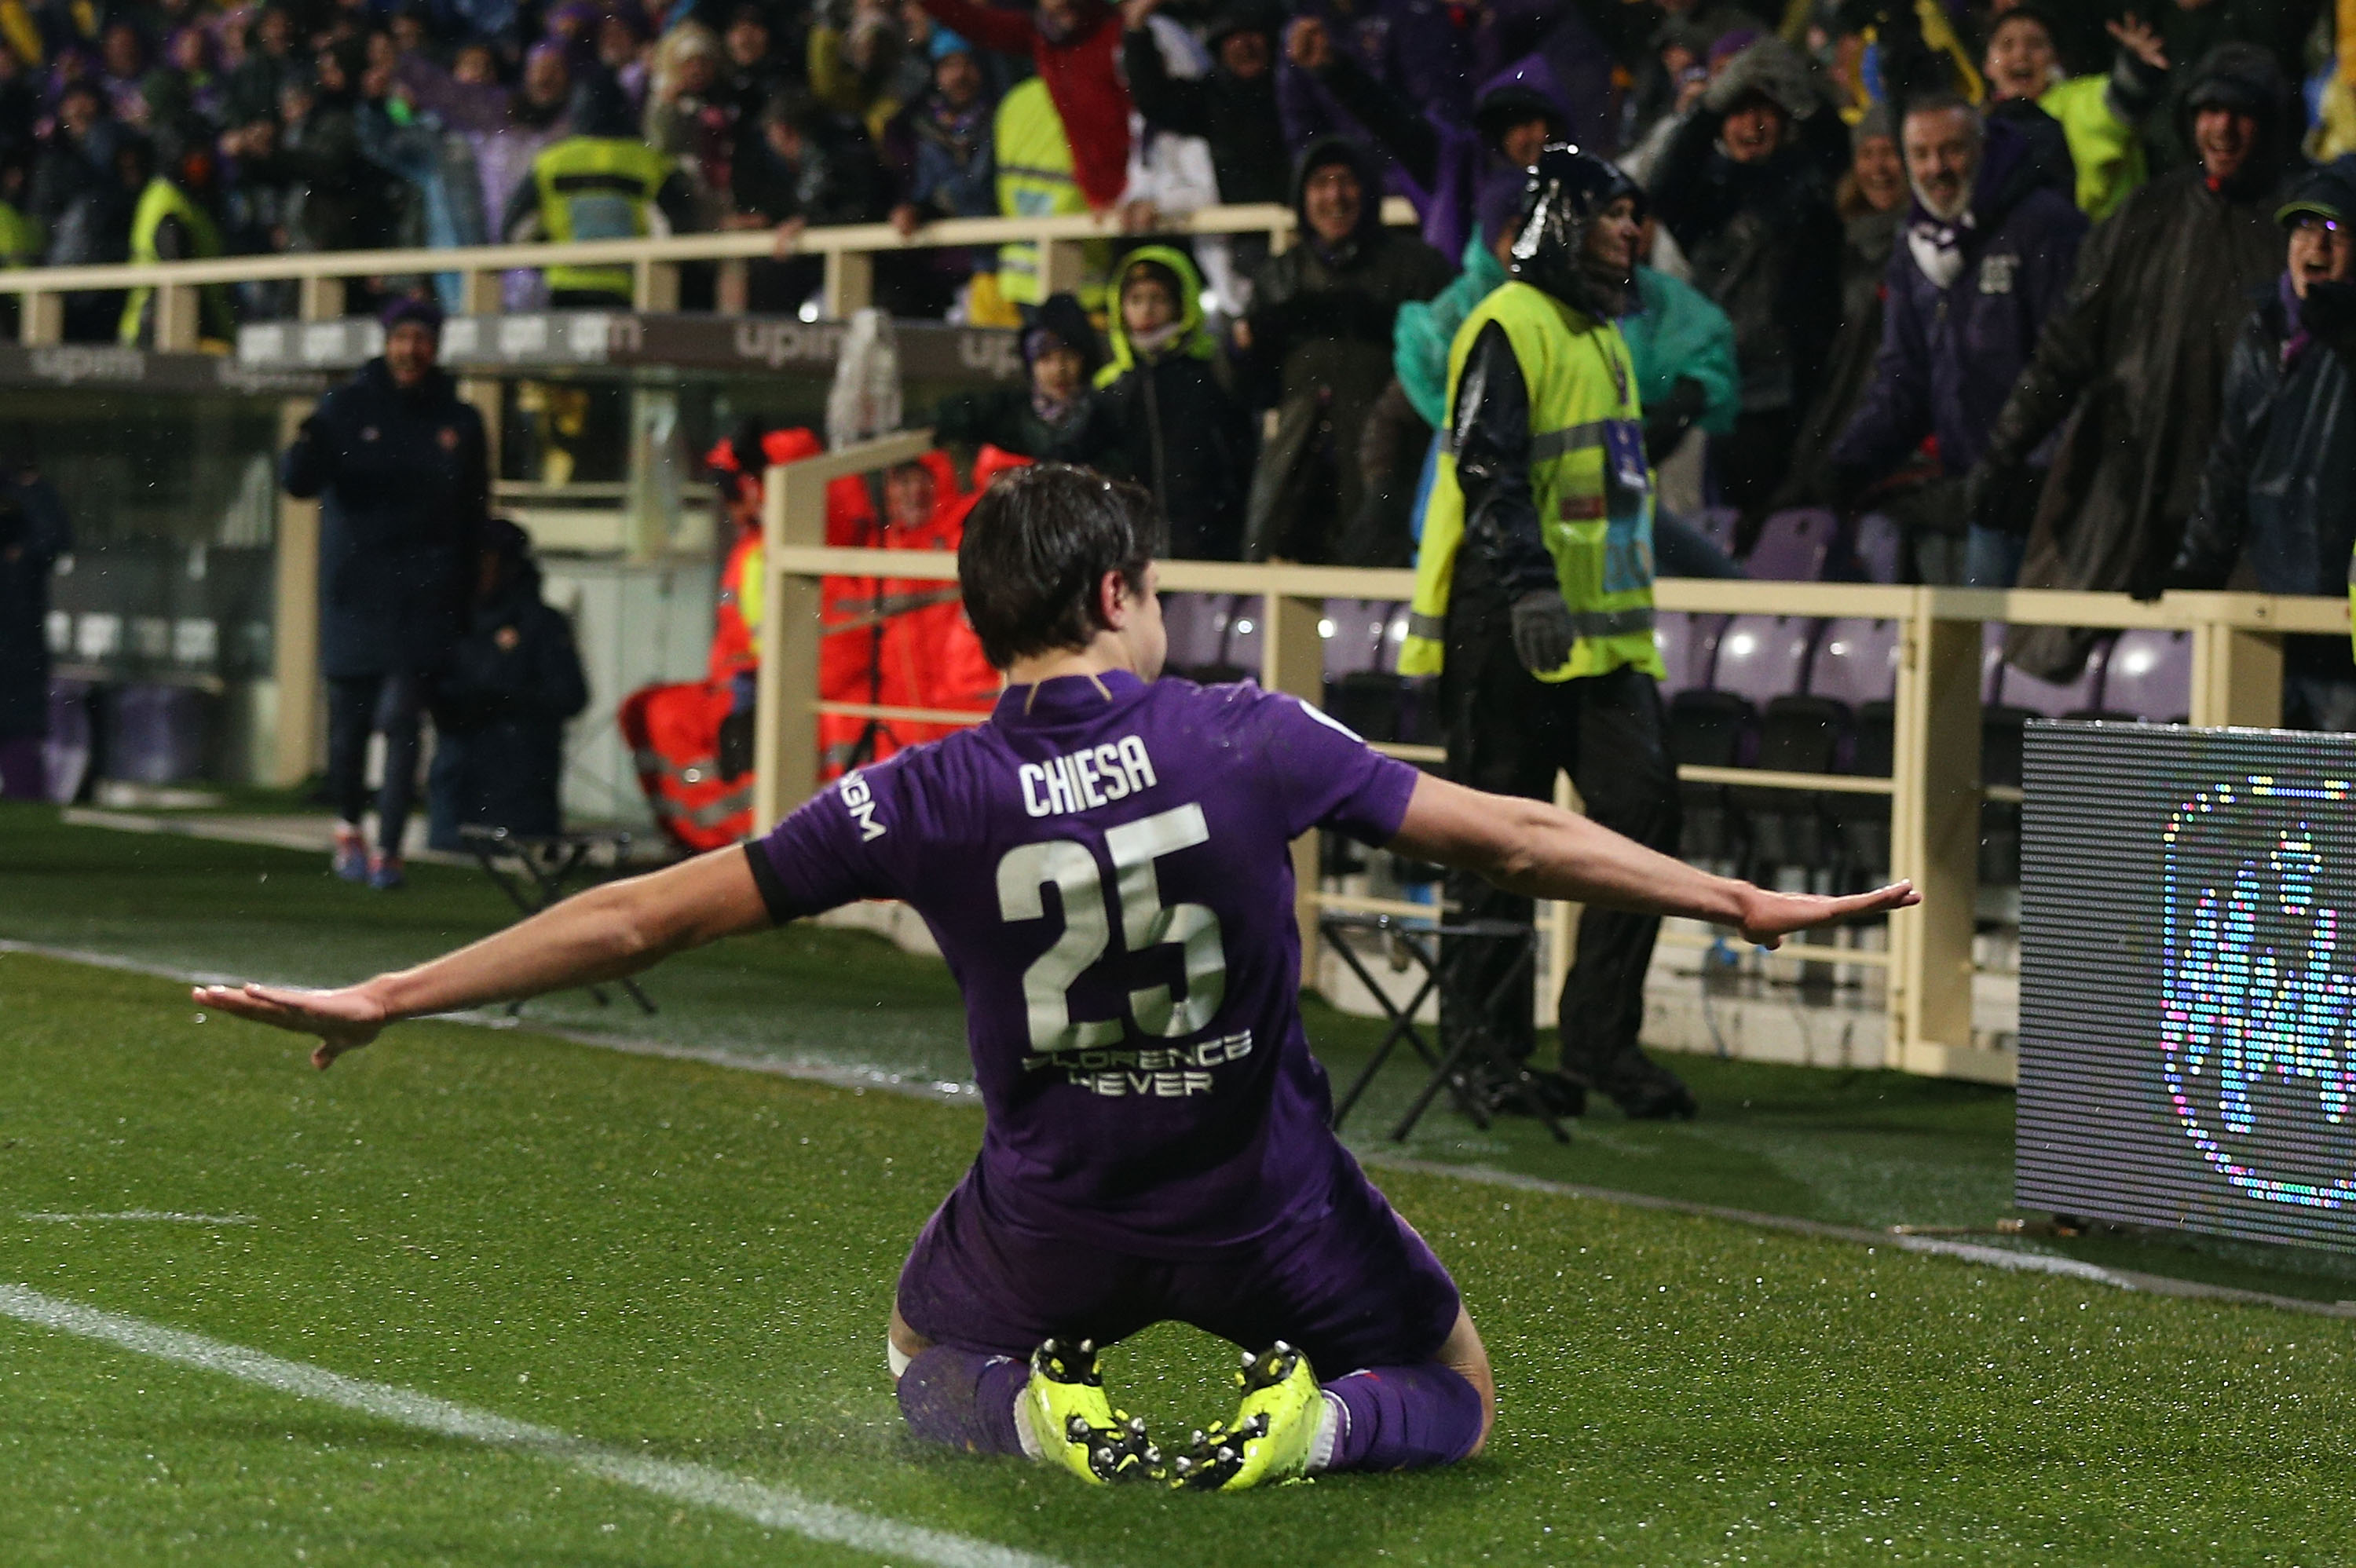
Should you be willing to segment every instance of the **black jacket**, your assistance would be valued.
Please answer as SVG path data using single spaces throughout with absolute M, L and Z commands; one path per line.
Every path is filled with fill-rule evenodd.
M 1171 559 L 1236 560 L 1241 559 L 1247 494 L 1254 460 L 1248 421 L 1212 363 L 1177 353 L 1134 366 L 1093 396 L 1087 432 L 1078 442 L 1098 466 L 1121 470 L 1155 495 L 1169 534 L 1156 543 L 1156 556 Z
M 1399 305 L 1432 297 L 1454 277 L 1454 264 L 1419 239 L 1380 225 L 1381 179 L 1365 151 L 1342 137 L 1313 140 L 1297 165 L 1304 172 L 1334 161 L 1346 161 L 1356 173 L 1364 197 L 1358 228 L 1337 247 L 1317 240 L 1302 214 L 1301 236 L 1290 249 L 1269 260 L 1257 272 L 1248 325 L 1252 346 L 1236 363 L 1247 406 L 1278 408 L 1278 426 L 1253 475 L 1247 528 L 1249 559 L 1280 558 L 1312 562 L 1332 560 L 1344 526 L 1361 511 L 1365 486 L 1356 454 L 1367 416 L 1392 378 L 1393 325 Z M 1300 214 L 1305 181 L 1296 174 L 1293 206 Z
M 2267 299 L 2245 321 L 2226 372 L 2216 436 L 2170 581 L 2175 587 L 2223 587 L 2239 560 L 2247 559 L 2258 590 L 2267 593 L 2338 595 L 2345 591 L 2356 546 L 2356 333 L 2335 332 L 2306 341 L 2286 367 L 2284 353 L 2292 333 L 2285 303 L 2279 297 Z M 2336 636 L 2286 638 L 2286 655 L 2294 667 L 2346 677 L 2351 673 L 2350 638 Z
M 1655 174 L 1650 194 L 1654 210 L 1689 259 L 1693 284 L 1727 313 L 1734 328 L 1745 412 L 1804 409 L 1815 395 L 1826 355 L 1842 324 L 1841 270 L 1829 262 L 1843 252 L 1842 227 L 1832 200 L 1832 173 L 1847 162 L 1846 133 L 1836 115 L 1825 110 L 1793 124 L 1792 141 L 1762 163 L 1739 164 L 1718 147 L 1725 117 L 1699 108 L 1672 138 Z
M 1274 64 L 1254 79 L 1239 79 L 1220 66 L 1201 78 L 1181 79 L 1170 75 L 1151 30 L 1140 27 L 1124 35 L 1122 58 L 1133 102 L 1151 128 L 1204 139 L 1209 145 L 1220 201 L 1229 204 L 1285 201 L 1290 192 L 1290 171 L 1286 140 L 1279 113 Z
M 431 841 L 435 848 L 463 849 L 457 830 L 462 826 L 502 827 L 527 836 L 561 832 L 559 796 L 564 722 L 585 709 L 589 696 L 569 621 L 541 601 L 539 569 L 526 561 L 491 599 L 472 606 L 466 629 L 432 689 L 437 743 L 429 780 Z
M 45 734 L 48 727 L 48 688 L 51 662 L 46 636 L 51 575 L 57 560 L 72 548 L 69 521 L 62 504 L 48 483 L 28 471 L 0 479 L 0 738 Z
M 380 357 L 323 400 L 283 459 L 283 481 L 291 496 L 322 499 L 320 652 L 324 672 L 330 679 L 435 668 L 445 661 L 460 632 L 475 561 L 477 535 L 487 514 L 489 477 L 484 427 L 478 411 L 457 398 L 455 380 L 438 368 L 409 392 L 397 389 Z

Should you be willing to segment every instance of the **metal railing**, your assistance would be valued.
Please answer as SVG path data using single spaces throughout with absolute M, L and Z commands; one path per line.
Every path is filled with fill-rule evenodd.
M 777 255 L 774 232 L 763 229 L 554 244 L 532 243 L 442 249 L 284 253 L 144 264 L 15 269 L 0 272 L 0 293 L 20 297 L 18 340 L 28 346 L 55 344 L 62 339 L 64 297 L 76 292 L 155 288 L 154 347 L 166 351 L 195 349 L 199 342 L 199 291 L 203 286 L 253 282 L 296 282 L 299 319 L 316 323 L 343 316 L 348 279 L 456 273 L 467 314 L 495 314 L 500 307 L 503 273 L 560 266 L 628 266 L 633 272 L 634 309 L 656 312 L 678 309 L 682 264 L 717 263 L 717 310 L 726 313 L 744 310 L 750 265 Z M 810 227 L 798 232 L 789 253 L 823 259 L 822 315 L 839 320 L 873 303 L 873 257 L 903 251 L 1025 243 L 1039 246 L 1041 283 L 1046 292 L 1076 286 L 1084 274 L 1086 244 L 1121 237 L 1117 215 L 1079 214 L 1042 218 L 942 219 L 906 235 L 884 223 Z M 1274 204 L 1242 204 L 1161 215 L 1151 229 L 1157 235 L 1265 234 L 1275 251 L 1288 247 L 1297 224 L 1292 210 Z M 1416 217 L 1407 202 L 1392 197 L 1381 209 L 1387 225 L 1412 225 Z
M 2190 721 L 2200 726 L 2267 726 L 2279 722 L 2283 635 L 2350 633 L 2345 599 L 2176 592 L 2150 603 L 2104 592 L 1662 579 L 1655 595 L 1662 611 L 1883 620 L 1901 629 L 1893 707 L 1893 766 L 1888 778 L 1730 768 L 1680 768 L 1685 779 L 1766 788 L 1887 795 L 1891 802 L 1890 875 L 1914 880 L 1924 903 L 1889 922 L 1887 949 L 1797 944 L 1783 951 L 1795 962 L 1881 969 L 1888 1018 L 1886 1065 L 1911 1072 L 2009 1083 L 2017 1074 L 2016 1052 L 1975 1040 L 1971 1015 L 1982 801 L 2019 795 L 1984 787 L 1979 777 L 1985 624 L 2187 632 L 2191 640 Z M 930 432 L 914 431 L 769 473 L 765 566 L 769 577 L 757 714 L 755 823 L 765 829 L 819 787 L 819 718 L 822 713 L 969 724 L 982 715 L 819 701 L 819 579 L 830 575 L 955 581 L 955 558 L 929 552 L 835 549 L 823 544 L 826 483 L 906 460 L 930 447 Z M 1404 571 L 1170 560 L 1159 564 L 1163 590 L 1253 595 L 1260 600 L 1260 685 L 1322 705 L 1324 666 L 1320 623 L 1332 598 L 1403 602 L 1412 597 L 1413 574 Z M 1304 963 L 1314 975 L 1319 909 L 1339 905 L 1430 915 L 1430 907 L 1319 892 L 1313 837 L 1293 846 Z M 1571 949 L 1576 911 L 1555 905 L 1541 917 L 1550 935 L 1547 993 L 1558 988 Z M 1385 745 L 1377 749 L 1419 762 L 1441 760 L 1436 746 Z M 1665 936 L 1665 945 L 1707 945 Z

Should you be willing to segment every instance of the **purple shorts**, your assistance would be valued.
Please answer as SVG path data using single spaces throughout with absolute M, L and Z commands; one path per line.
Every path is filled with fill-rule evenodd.
M 1280 1339 L 1301 1349 L 1324 1380 L 1363 1368 L 1421 1364 L 1432 1359 L 1454 1326 L 1461 1304 L 1456 1285 L 1429 1247 L 1349 1160 L 1343 1162 L 1328 1208 L 1235 1247 L 1232 1257 L 1176 1261 L 1122 1254 L 1092 1245 L 1042 1238 L 991 1223 L 967 1179 L 950 1194 L 922 1232 L 900 1275 L 896 1300 L 902 1317 L 925 1339 L 958 1349 L 1024 1358 L 1049 1336 L 1091 1339 L 1103 1347 L 1158 1322 L 1175 1319 L 1255 1350 Z

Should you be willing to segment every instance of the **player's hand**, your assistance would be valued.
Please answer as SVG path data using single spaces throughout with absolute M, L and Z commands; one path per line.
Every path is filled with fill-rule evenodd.
M 316 1037 L 320 1042 L 311 1054 L 312 1065 L 324 1072 L 340 1054 L 369 1045 L 390 1021 L 385 1007 L 365 985 L 318 991 L 247 984 L 241 987 L 205 986 L 195 987 L 191 997 L 199 1005 L 294 1032 Z
M 1786 935 L 1918 904 L 1922 899 L 1910 881 L 1901 881 L 1868 892 L 1837 897 L 1788 893 L 1752 887 L 1743 901 L 1741 928 L 1744 940 L 1769 948 L 1778 947 Z

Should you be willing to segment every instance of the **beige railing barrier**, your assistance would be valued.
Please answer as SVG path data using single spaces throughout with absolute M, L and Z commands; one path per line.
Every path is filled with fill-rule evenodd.
M 201 285 L 292 280 L 298 283 L 299 317 L 309 322 L 342 317 L 348 279 L 460 274 L 468 314 L 491 314 L 499 309 L 502 272 L 554 266 L 626 265 L 634 270 L 634 308 L 654 313 L 678 309 L 681 264 L 718 263 L 717 308 L 727 313 L 744 309 L 749 265 L 776 254 L 772 231 L 754 230 L 560 244 L 523 244 L 406 251 L 308 252 L 145 264 L 17 269 L 0 272 L 0 293 L 20 296 L 19 340 L 29 346 L 60 341 L 66 293 L 152 286 L 156 292 L 154 347 L 165 350 L 190 350 L 198 346 Z M 883 223 L 811 227 L 798 235 L 790 253 L 824 258 L 823 315 L 838 320 L 873 303 L 873 258 L 903 251 L 1034 243 L 1041 248 L 1041 278 L 1049 290 L 1075 287 L 1083 274 L 1085 243 L 1121 233 L 1116 215 L 1080 214 L 1046 218 L 946 219 L 925 225 L 907 237 Z M 1265 234 L 1277 251 L 1288 246 L 1297 223 L 1290 208 L 1250 203 L 1162 215 L 1152 225 L 1154 234 Z M 1382 208 L 1386 224 L 1409 226 L 1416 219 L 1407 202 L 1393 197 Z
M 1982 800 L 2019 793 L 1986 790 L 1979 780 L 1984 624 L 2184 631 L 2192 638 L 2190 716 L 2196 726 L 2265 726 L 2278 722 L 2284 634 L 2349 635 L 2349 605 L 2343 599 L 2178 592 L 2150 603 L 2103 593 L 1665 579 L 1655 592 L 1662 611 L 1890 620 L 1902 628 L 1894 706 L 1893 769 L 1889 778 L 1685 767 L 1688 780 L 1825 792 L 1885 794 L 1891 799 L 1891 872 L 1922 890 L 1923 906 L 1890 921 L 1887 948 L 1793 944 L 1782 955 L 1794 962 L 1886 970 L 1887 1066 L 1916 1073 L 2009 1083 L 2018 1072 L 2015 1051 L 1975 1041 L 1972 1026 L 1973 944 Z M 979 716 L 817 701 L 819 579 L 827 574 L 954 581 L 955 559 L 934 553 L 830 549 L 823 546 L 823 492 L 829 478 L 887 465 L 922 451 L 930 434 L 919 431 L 771 473 L 766 560 L 772 611 L 765 621 L 755 819 L 765 828 L 819 788 L 817 719 L 822 713 L 936 722 L 974 722 Z M 1261 600 L 1261 686 L 1322 703 L 1324 659 L 1319 627 L 1328 599 L 1408 601 L 1413 578 L 1407 571 L 1171 561 L 1160 565 L 1163 590 L 1254 595 Z M 1304 961 L 1313 974 L 1319 909 L 1375 902 L 1319 891 L 1312 839 L 1293 847 Z M 1569 959 L 1574 910 L 1547 911 L 1551 991 Z M 1378 749 L 1419 762 L 1440 762 L 1439 748 L 1388 744 Z

